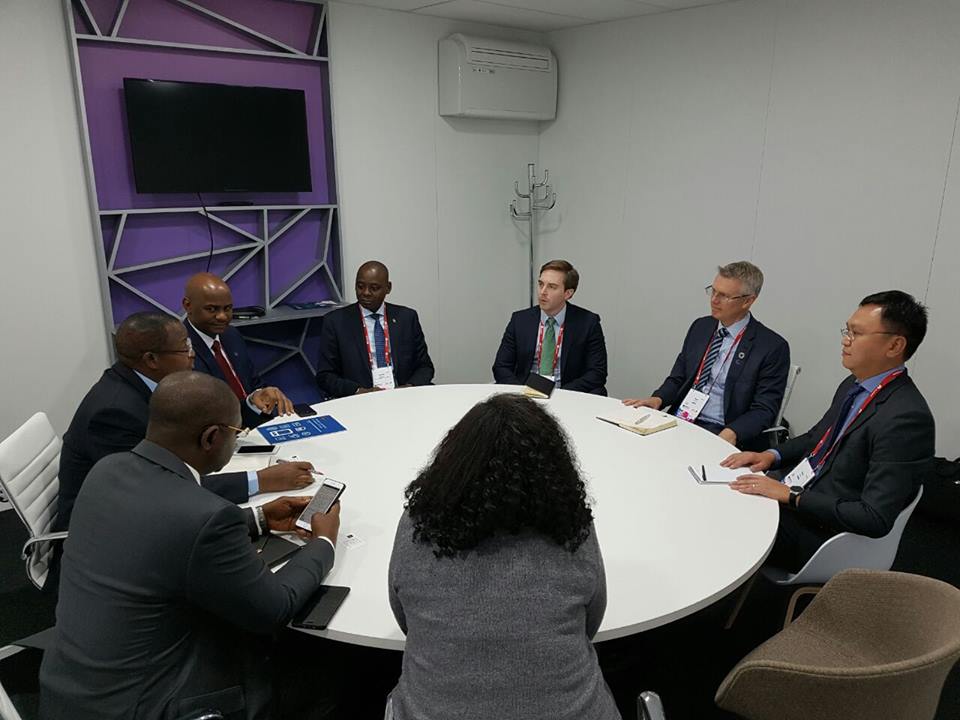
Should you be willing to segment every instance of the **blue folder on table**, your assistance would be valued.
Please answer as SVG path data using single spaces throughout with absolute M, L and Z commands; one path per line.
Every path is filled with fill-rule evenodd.
M 347 429 L 330 415 L 316 417 L 302 418 L 289 422 L 269 425 L 258 428 L 258 432 L 270 443 L 274 444 L 303 439 L 343 431 Z

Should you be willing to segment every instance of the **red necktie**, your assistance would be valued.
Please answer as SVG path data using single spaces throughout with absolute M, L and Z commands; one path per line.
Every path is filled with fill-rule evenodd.
M 220 340 L 214 340 L 212 347 L 213 354 L 227 382 L 239 400 L 243 401 L 247 398 L 247 394 L 240 380 L 228 362 L 222 351 Z

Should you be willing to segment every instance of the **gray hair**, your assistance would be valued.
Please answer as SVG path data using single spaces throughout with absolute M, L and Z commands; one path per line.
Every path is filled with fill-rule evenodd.
M 742 284 L 746 294 L 758 296 L 763 286 L 763 273 L 758 267 L 747 261 L 738 261 L 722 266 L 718 266 L 718 273 L 721 277 L 739 280 Z

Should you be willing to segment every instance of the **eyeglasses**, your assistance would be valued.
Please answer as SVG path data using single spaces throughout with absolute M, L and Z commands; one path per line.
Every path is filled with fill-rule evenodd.
M 251 428 L 241 428 L 227 424 L 216 424 L 220 427 L 224 427 L 232 430 L 237 433 L 237 438 L 244 438 L 251 432 Z
M 712 285 L 709 285 L 704 288 L 707 297 L 711 299 L 716 298 L 719 302 L 724 303 L 739 299 L 751 297 L 753 294 L 744 294 L 732 296 L 726 294 L 715 290 Z
M 172 354 L 170 353 L 180 354 L 184 353 L 189 354 L 193 354 L 194 352 L 193 346 L 191 341 L 188 337 L 186 340 L 186 348 L 173 350 L 174 349 L 166 349 L 151 351 L 157 354 Z
M 852 342 L 863 336 L 874 335 L 898 335 L 898 333 L 885 331 L 867 332 L 861 332 L 852 330 L 846 327 L 840 329 L 841 337 Z

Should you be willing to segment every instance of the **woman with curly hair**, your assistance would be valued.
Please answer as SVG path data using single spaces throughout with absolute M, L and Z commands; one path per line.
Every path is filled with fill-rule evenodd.
M 605 720 L 621 718 L 600 671 L 591 640 L 600 626 L 606 603 L 604 568 L 583 483 L 564 432 L 553 417 L 531 400 L 515 394 L 497 394 L 472 408 L 446 435 L 428 465 L 406 490 L 406 508 L 397 530 L 389 572 L 389 598 L 396 619 L 407 637 L 401 677 L 388 702 L 385 717 L 398 720 L 481 719 Z

